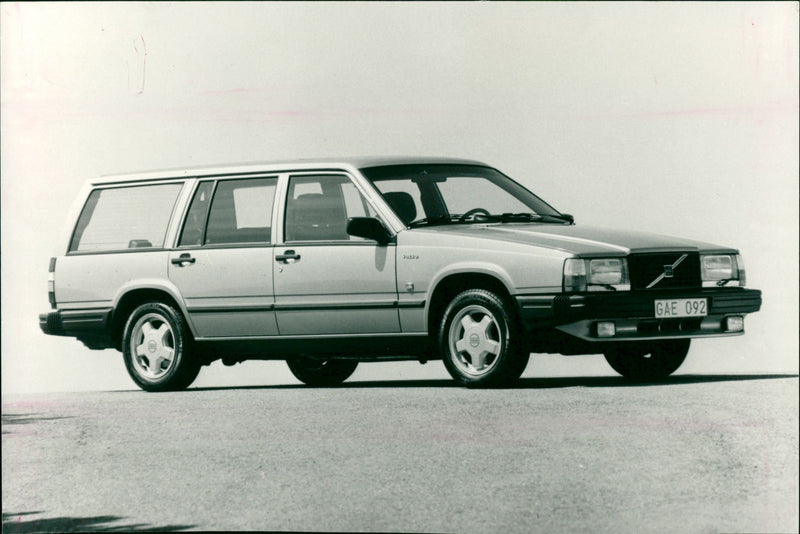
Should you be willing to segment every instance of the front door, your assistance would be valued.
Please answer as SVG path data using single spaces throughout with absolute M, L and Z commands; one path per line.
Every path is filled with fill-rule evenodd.
M 199 338 L 273 336 L 278 333 L 274 310 L 272 229 L 271 224 L 277 177 L 258 177 L 254 178 L 209 180 L 199 183 L 188 211 L 177 249 L 170 252 L 169 277 L 183 295 L 190 319 Z
M 400 331 L 395 274 L 395 246 L 379 246 L 376 242 L 347 235 L 346 226 L 348 217 L 375 216 L 375 212 L 346 174 L 295 174 L 289 177 L 284 214 L 283 243 L 274 248 L 276 315 L 281 336 L 396 333 Z

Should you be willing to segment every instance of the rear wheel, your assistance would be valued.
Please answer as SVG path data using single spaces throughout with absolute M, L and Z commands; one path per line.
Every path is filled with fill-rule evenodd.
M 150 302 L 139 306 L 131 314 L 125 326 L 122 343 L 124 361 L 129 374 L 136 384 L 144 390 L 153 392 L 183 390 L 193 382 L 200 370 L 200 363 L 190 354 L 191 336 L 181 314 L 171 306 L 160 302 Z
M 500 297 L 494 293 L 486 290 L 473 289 L 459 293 L 445 310 L 439 333 L 439 345 L 444 363 L 449 373 L 459 384 L 469 387 L 491 387 L 505 385 L 518 379 L 528 364 L 529 354 L 524 342 L 521 329 Z
M 354 360 L 332 359 L 319 359 L 308 357 L 295 357 L 287 359 L 287 364 L 291 372 L 297 379 L 306 384 L 312 386 L 331 386 L 340 384 L 352 375 L 359 363 Z
M 652 381 L 665 379 L 679 368 L 687 356 L 690 345 L 690 339 L 675 339 L 641 343 L 636 342 L 620 344 L 606 351 L 604 355 L 610 366 L 621 375 L 634 381 Z

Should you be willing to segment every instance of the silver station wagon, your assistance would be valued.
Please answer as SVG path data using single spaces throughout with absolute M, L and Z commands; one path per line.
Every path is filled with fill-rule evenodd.
M 476 161 L 422 158 L 364 158 L 343 160 L 303 161 L 164 171 L 89 180 L 77 201 L 62 255 L 50 260 L 49 298 L 53 311 L 39 316 L 40 327 L 46 334 L 75 337 L 91 349 L 119 349 L 133 382 L 149 392 L 188 388 L 202 367 L 220 358 L 227 366 L 249 359 L 284 359 L 295 376 L 307 385 L 328 386 L 346 381 L 360 362 L 441 359 L 457 383 L 473 387 L 505 385 L 520 377 L 532 353 L 603 354 L 613 369 L 632 380 L 659 380 L 676 371 L 686 357 L 692 338 L 743 335 L 745 314 L 760 310 L 761 291 L 745 288 L 745 269 L 737 249 L 641 232 L 583 227 L 496 169 Z

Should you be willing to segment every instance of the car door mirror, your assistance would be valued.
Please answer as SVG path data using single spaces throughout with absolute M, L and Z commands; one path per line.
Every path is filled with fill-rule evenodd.
M 360 237 L 377 241 L 381 245 L 385 245 L 389 243 L 391 239 L 390 233 L 378 219 L 369 217 L 354 217 L 348 219 L 348 223 L 346 229 L 347 234 L 353 236 Z

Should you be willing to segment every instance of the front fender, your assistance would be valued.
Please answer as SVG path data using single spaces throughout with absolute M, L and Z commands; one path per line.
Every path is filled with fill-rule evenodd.
M 435 273 L 431 280 L 426 294 L 423 318 L 424 324 L 428 324 L 434 295 L 437 289 L 443 281 L 450 276 L 464 274 L 489 276 L 500 282 L 511 296 L 516 295 L 516 289 L 509 273 L 501 266 L 495 263 L 475 261 L 464 261 L 447 265 Z M 470 289 L 467 286 L 463 289 Z
M 495 263 L 474 261 L 464 261 L 445 266 L 435 273 L 431 280 L 425 300 L 429 303 L 436 288 L 444 279 L 452 275 L 461 274 L 478 274 L 487 275 L 497 279 L 502 283 L 510 295 L 516 294 L 516 289 L 509 273 L 501 266 Z

